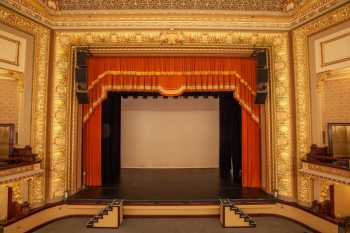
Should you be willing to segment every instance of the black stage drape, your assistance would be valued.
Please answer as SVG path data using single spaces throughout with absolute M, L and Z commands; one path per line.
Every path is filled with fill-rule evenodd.
M 220 122 L 220 147 L 219 162 L 221 175 L 226 176 L 230 176 L 230 170 L 233 169 L 233 178 L 236 183 L 241 183 L 242 181 L 241 177 L 242 161 L 241 129 L 242 125 L 241 120 L 241 107 L 238 102 L 234 99 L 231 92 L 227 93 L 215 93 L 214 96 L 219 96 Z M 139 96 L 141 93 L 109 93 L 108 98 L 102 103 L 102 155 L 101 159 L 102 169 L 102 185 L 106 186 L 114 184 L 118 180 L 121 163 L 120 157 L 121 127 L 121 96 Z M 191 96 L 202 96 L 207 97 L 208 93 L 185 93 L 184 97 Z M 158 97 L 158 94 L 152 94 L 144 93 L 143 96 L 151 96 Z
M 235 181 L 241 183 L 241 174 L 242 164 L 241 149 L 242 151 L 241 142 L 241 108 L 238 102 L 233 98 L 232 93 L 221 94 L 219 99 L 220 105 L 220 160 L 220 171 L 222 175 L 230 175 L 230 170 L 232 167 L 233 173 L 233 177 Z
M 102 172 L 102 186 L 108 186 L 114 184 L 118 179 L 121 165 L 120 158 L 120 148 L 121 116 L 121 95 L 113 93 L 109 93 L 108 98 L 103 101 L 102 108 L 102 148 L 101 146 L 102 152 L 101 160 Z

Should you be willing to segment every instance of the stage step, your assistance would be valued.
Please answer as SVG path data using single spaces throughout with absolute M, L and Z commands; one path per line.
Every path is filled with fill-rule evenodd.
M 235 206 L 233 202 L 229 199 L 220 199 L 220 221 L 223 227 L 256 227 L 256 223 L 251 217 L 246 214 L 239 208 Z
M 123 220 L 123 201 L 121 200 L 114 200 L 104 208 L 97 214 L 88 221 L 87 226 L 89 228 L 118 228 L 121 224 Z

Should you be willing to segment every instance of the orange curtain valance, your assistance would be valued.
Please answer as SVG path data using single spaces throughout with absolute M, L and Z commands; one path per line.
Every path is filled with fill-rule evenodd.
M 234 97 L 246 111 L 250 113 L 253 119 L 258 123 L 259 117 L 258 107 L 254 104 L 255 92 L 255 59 L 249 58 L 209 57 L 93 57 L 88 59 L 88 67 L 94 66 L 95 68 L 89 69 L 88 78 L 88 93 L 90 103 L 84 107 L 84 122 L 86 122 L 95 110 L 107 96 L 109 91 L 127 91 L 158 92 L 163 95 L 172 96 L 180 95 L 185 92 L 226 91 L 233 91 Z

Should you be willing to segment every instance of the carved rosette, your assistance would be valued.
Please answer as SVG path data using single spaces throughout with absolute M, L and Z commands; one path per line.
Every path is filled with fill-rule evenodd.
M 196 49 L 214 47 L 241 48 L 264 47 L 270 48 L 273 60 L 273 71 L 271 89 L 272 110 L 273 114 L 271 118 L 273 144 L 271 156 L 275 157 L 269 160 L 275 162 L 276 174 L 272 176 L 276 181 L 277 188 L 282 196 L 293 197 L 293 174 L 291 150 L 292 150 L 291 136 L 290 89 L 290 75 L 288 41 L 288 33 L 237 32 L 229 31 L 202 31 L 151 30 L 147 31 L 105 31 L 83 32 L 56 32 L 55 37 L 55 46 L 54 68 L 52 106 L 52 121 L 51 148 L 52 154 L 51 161 L 52 167 L 51 186 L 49 192 L 50 199 L 61 197 L 66 189 L 69 189 L 72 177 L 67 178 L 67 174 L 72 159 L 71 150 L 71 138 L 69 130 L 73 120 L 70 112 L 74 109 L 70 94 L 73 83 L 71 73 L 71 46 L 104 45 L 111 45 L 120 47 L 147 46 L 161 50 L 165 47 L 172 46 L 172 48 L 193 47 L 195 53 Z
M 297 146 L 296 150 L 297 158 L 297 169 L 301 168 L 301 159 L 309 150 L 311 143 L 311 123 L 310 106 L 309 73 L 309 69 L 308 65 L 309 61 L 308 54 L 308 39 L 311 35 L 329 27 L 344 21 L 349 18 L 350 12 L 350 3 L 343 6 L 293 31 L 293 46 L 295 81 L 296 118 L 296 136 Z M 306 203 L 310 204 L 312 200 L 311 189 L 312 191 L 312 184 L 310 180 L 301 173 L 298 173 L 297 179 L 298 181 L 298 200 L 302 203 Z
M 32 111 L 31 118 L 32 122 L 31 131 L 31 144 L 33 148 L 33 152 L 38 154 L 38 155 L 42 160 L 42 166 L 45 166 L 47 157 L 46 150 L 46 145 L 47 141 L 46 134 L 47 106 L 48 69 L 50 36 L 50 30 L 26 18 L 19 15 L 8 9 L 3 7 L 0 4 L 0 22 L 9 26 L 25 32 L 31 35 L 35 38 L 34 51 L 34 68 L 32 96 Z M 41 186 L 35 186 L 36 192 L 39 195 L 32 197 L 40 202 L 44 202 L 44 191 L 45 187 L 43 182 Z

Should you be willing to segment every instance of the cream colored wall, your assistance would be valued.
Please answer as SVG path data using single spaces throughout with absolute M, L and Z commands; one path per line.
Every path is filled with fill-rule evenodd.
M 1 73 L 0 76 L 0 110 L 1 108 L 0 117 L 0 124 L 9 123 L 14 123 L 18 126 L 18 108 L 17 104 L 18 98 L 18 86 L 17 81 L 13 80 L 5 79 L 1 79 Z
M 315 40 L 315 54 L 316 72 L 318 73 L 330 70 L 345 68 L 350 66 L 350 27 L 344 28 L 336 32 L 330 34 L 319 39 Z
M 29 145 L 31 141 L 30 133 L 31 129 L 31 116 L 32 106 L 31 102 L 32 92 L 33 60 L 34 51 L 33 46 L 34 41 L 32 36 L 4 25 L 0 23 L 0 35 L 15 41 L 18 41 L 19 45 L 18 55 L 19 57 L 19 65 L 8 64 L 8 62 L 0 61 L 0 67 L 2 70 L 0 73 L 0 106 L 1 110 L 0 115 L 0 123 L 16 123 L 16 131 L 18 134 L 18 144 L 25 145 Z M 7 51 L 2 57 L 6 59 L 6 55 L 10 60 L 11 56 L 16 56 L 17 51 L 13 51 L 15 46 L 7 43 L 2 43 L 0 46 L 0 51 Z M 3 73 L 13 72 L 12 71 L 16 73 L 17 77 L 21 77 L 17 81 L 5 79 Z M 19 89 L 22 86 L 23 93 Z
M 134 99 L 122 99 L 121 159 L 123 169 L 124 168 L 217 168 L 219 159 L 219 108 L 218 99 L 210 98 L 206 99 L 202 98 L 196 99 L 192 98 L 184 99 L 165 99 L 161 98 L 153 99 Z
M 323 124 L 323 130 L 327 130 L 327 123 L 333 122 L 340 123 L 350 123 L 350 77 L 348 78 L 325 81 L 324 94 L 325 95 L 324 102 L 324 106 L 322 114 Z
M 321 43 L 338 37 L 341 35 L 345 35 L 349 32 L 350 24 L 350 20 L 311 36 L 309 40 L 309 54 L 310 76 L 311 110 L 312 143 L 320 145 L 327 144 L 328 146 L 327 123 L 343 123 L 350 122 L 350 75 L 349 62 L 345 60 L 322 66 L 322 55 L 324 61 L 341 60 L 340 57 L 345 55 L 341 53 L 348 50 L 350 43 L 350 37 L 343 37 L 349 42 L 344 42 L 344 40 L 337 40 L 331 41 L 331 45 L 321 53 Z M 312 179 L 314 190 L 312 199 L 322 201 L 330 197 L 324 197 L 324 193 L 329 193 L 329 186 L 331 182 L 324 182 L 317 178 Z
M 327 143 L 327 123 L 332 122 L 350 122 L 349 100 L 350 96 L 350 80 L 342 78 L 332 78 L 332 74 L 326 76 L 326 72 L 334 72 L 335 69 L 342 68 L 342 69 L 350 67 L 347 61 L 326 66 L 322 68 L 320 62 L 321 62 L 320 43 L 339 36 L 340 35 L 347 35 L 350 25 L 350 20 L 347 21 L 316 34 L 310 37 L 309 44 L 310 81 L 312 125 L 312 143 L 320 145 Z M 337 53 L 344 48 L 344 50 L 348 49 L 350 42 L 344 44 L 344 40 L 340 40 L 340 43 L 330 47 L 327 51 L 329 58 L 336 56 Z
M 21 36 L 18 35 L 4 30 L 0 27 L 0 68 L 8 69 L 13 70 L 20 72 L 24 72 L 26 63 L 26 54 L 27 40 Z

